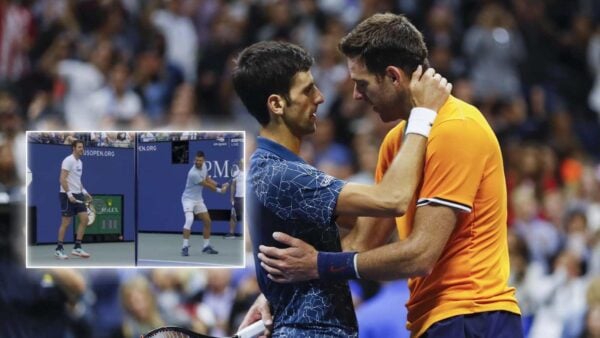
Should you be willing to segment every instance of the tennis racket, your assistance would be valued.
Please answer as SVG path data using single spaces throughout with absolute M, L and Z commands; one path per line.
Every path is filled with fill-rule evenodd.
M 236 211 L 234 206 L 232 206 L 231 210 L 231 214 L 230 219 L 237 220 L 237 216 Z
M 143 338 L 219 338 L 212 336 L 196 333 L 190 330 L 178 327 L 166 326 L 168 327 L 162 327 L 151 331 L 140 337 Z M 264 332 L 265 328 L 263 321 L 261 320 L 239 331 L 234 335 L 229 338 L 254 338 L 260 336 Z
M 101 209 L 106 207 L 106 203 L 102 200 L 95 200 L 91 197 L 90 199 L 86 201 L 76 200 L 77 203 L 85 204 L 85 205 L 87 209 L 88 218 L 88 222 L 87 226 L 91 226 L 94 223 L 98 208 Z

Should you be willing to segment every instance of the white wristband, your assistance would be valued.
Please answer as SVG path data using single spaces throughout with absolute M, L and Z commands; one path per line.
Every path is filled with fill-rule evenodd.
M 430 109 L 422 107 L 416 107 L 411 110 L 406 129 L 406 134 L 412 133 L 421 135 L 425 137 L 428 137 L 434 121 L 438 113 Z
M 357 262 L 358 253 L 356 253 L 353 258 L 353 262 L 355 274 L 356 274 L 356 278 L 359 279 L 361 278 L 358 271 Z
M 66 192 L 66 193 L 69 197 L 73 197 L 73 193 L 70 191 Z
M 220 188 L 216 188 L 216 192 L 221 193 L 222 191 L 222 189 Z

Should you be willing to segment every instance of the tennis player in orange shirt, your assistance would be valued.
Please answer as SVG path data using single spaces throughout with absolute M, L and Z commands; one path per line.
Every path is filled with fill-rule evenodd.
M 507 195 L 501 150 L 493 130 L 477 108 L 451 96 L 441 108 L 433 125 L 427 146 L 423 178 L 412 205 L 403 217 L 394 219 L 376 218 L 359 218 L 356 225 L 343 242 L 345 250 L 358 251 L 355 267 L 361 278 L 379 280 L 409 278 L 410 299 L 406 305 L 408 309 L 407 327 L 415 337 L 523 337 L 520 312 L 515 296 L 515 289 L 507 285 L 509 274 L 509 260 L 507 242 Z M 381 146 L 375 177 L 379 182 L 402 145 L 406 118 L 413 105 L 409 89 L 410 75 L 420 65 L 427 65 L 427 50 L 421 34 L 403 15 L 375 14 L 363 22 L 342 39 L 339 48 L 346 57 L 351 78 L 355 82 L 354 99 L 367 101 L 385 122 L 403 119 L 385 138 Z M 275 233 L 273 238 L 290 247 L 282 248 L 260 246 L 261 264 L 272 280 L 283 283 L 295 282 L 319 278 L 319 258 L 322 254 L 306 243 L 283 233 Z M 402 240 L 386 245 L 395 225 Z M 256 303 L 250 312 L 266 314 L 265 304 Z

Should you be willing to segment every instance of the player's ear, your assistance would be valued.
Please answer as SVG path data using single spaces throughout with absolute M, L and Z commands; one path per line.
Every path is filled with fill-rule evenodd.
M 285 106 L 286 103 L 284 98 L 280 95 L 276 94 L 273 94 L 268 97 L 267 102 L 267 106 L 270 112 L 274 114 L 279 116 L 283 115 L 283 110 Z
M 408 79 L 403 71 L 399 68 L 395 66 L 388 66 L 385 71 L 385 75 L 391 79 L 393 85 L 395 86 L 399 86 L 403 83 L 410 79 Z

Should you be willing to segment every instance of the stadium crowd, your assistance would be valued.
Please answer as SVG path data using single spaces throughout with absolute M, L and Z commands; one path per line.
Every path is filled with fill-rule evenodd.
M 511 284 L 516 286 L 527 337 L 600 337 L 600 2 L 593 0 L 564 1 L 556 0 L 296 0 L 0 0 L 0 202 L 21 206 L 24 200 L 26 130 L 44 131 L 39 142 L 64 143 L 52 130 L 84 130 L 247 130 L 248 153 L 253 150 L 253 136 L 258 129 L 233 92 L 230 79 L 233 57 L 245 46 L 258 40 L 281 39 L 299 44 L 315 55 L 314 77 L 326 100 L 319 108 L 317 133 L 302 148 L 303 157 L 320 169 L 344 179 L 371 183 L 381 140 L 394 123 L 383 124 L 364 102 L 354 101 L 344 58 L 336 50 L 338 40 L 359 21 L 377 12 L 405 13 L 425 35 L 431 65 L 454 84 L 453 95 L 478 106 L 495 130 L 502 147 L 509 195 L 509 240 L 511 263 Z M 0 309 L 0 332 L 2 336 L 95 337 L 135 337 L 152 328 L 166 324 L 182 325 L 213 334 L 232 333 L 258 292 L 252 265 L 240 270 L 24 270 L 21 225 L 2 208 L 2 226 L 19 225 L 1 245 Z M 408 297 L 404 280 L 383 285 L 364 281 L 351 283 L 357 309 L 361 337 L 409 336 L 404 327 L 405 311 L 401 305 Z M 57 289 L 62 298 L 49 293 L 30 294 L 27 284 Z M 31 330 L 51 322 L 46 335 Z M 49 315 L 44 307 L 49 303 L 56 310 Z M 17 278 L 6 278 L 11 270 Z

